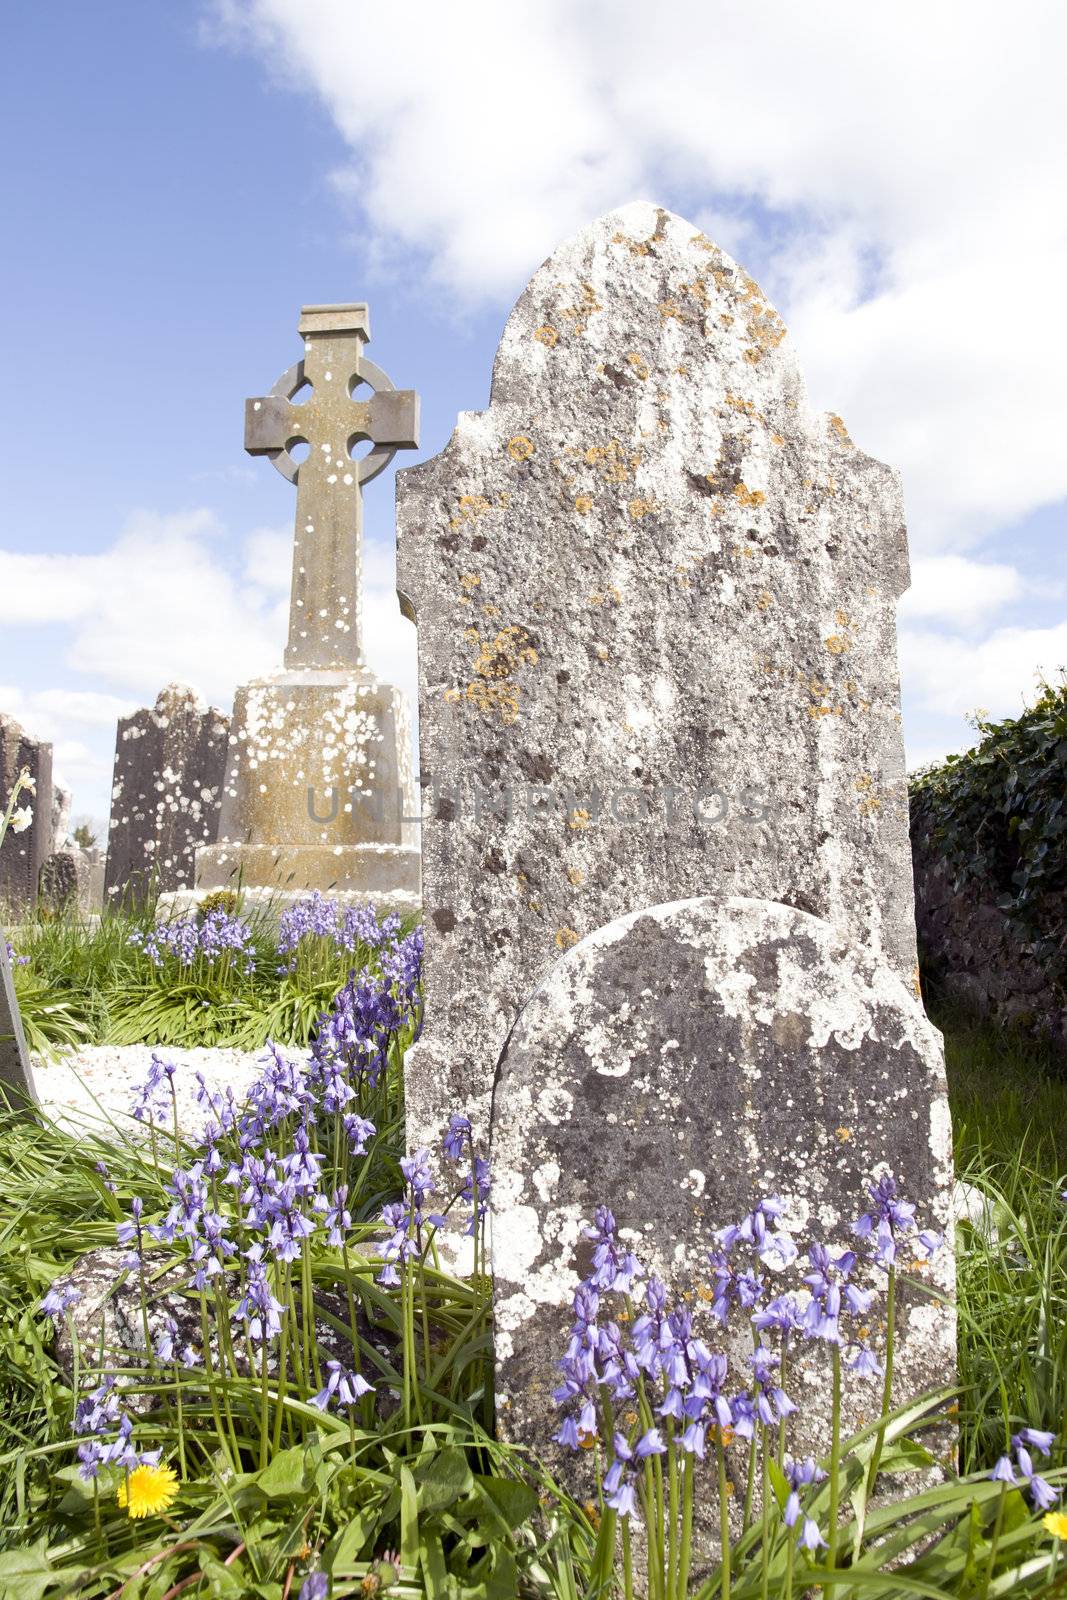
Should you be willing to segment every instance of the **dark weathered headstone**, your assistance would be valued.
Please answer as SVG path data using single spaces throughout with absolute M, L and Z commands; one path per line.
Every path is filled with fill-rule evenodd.
M 247 401 L 245 441 L 250 454 L 265 455 L 297 489 L 290 618 L 284 670 L 243 685 L 237 691 L 217 842 L 197 851 L 196 883 L 199 890 L 243 886 L 257 895 L 269 890 L 276 899 L 313 890 L 359 894 L 411 908 L 419 902 L 419 869 L 408 707 L 400 689 L 379 681 L 365 660 L 362 609 L 362 488 L 383 470 L 399 448 L 414 448 L 418 435 L 418 400 L 413 391 L 397 391 L 386 374 L 363 354 L 371 332 L 367 305 L 304 306 L 299 326 L 304 342 L 304 358 L 285 372 L 268 395 Z M 372 449 L 358 460 L 351 454 L 358 441 L 371 441 Z M 303 463 L 290 454 L 298 440 L 310 446 Z
M 781 1226 L 801 1243 L 815 1237 L 837 1254 L 856 1245 L 849 1223 L 867 1208 L 866 1180 L 887 1170 L 918 1205 L 923 1225 L 943 1231 L 949 1224 L 952 1143 L 939 1037 L 909 986 L 866 948 L 850 944 L 825 921 L 779 903 L 738 898 L 689 900 L 632 914 L 595 932 L 560 959 L 521 1013 L 501 1057 L 493 1106 L 492 1238 L 499 1425 L 506 1436 L 546 1447 L 574 1290 L 590 1264 L 582 1229 L 602 1203 L 611 1207 L 626 1245 L 694 1311 L 699 1333 L 722 1350 L 722 1336 L 704 1300 L 715 1228 L 745 1216 L 757 1198 L 773 1192 L 785 1203 Z M 904 1287 L 898 1313 L 894 1393 L 896 1404 L 953 1379 L 956 1323 L 951 1309 Z M 829 1441 L 827 1348 L 809 1346 L 791 1373 L 790 1389 L 800 1408 L 791 1446 L 794 1453 L 825 1454 Z M 746 1386 L 753 1337 L 742 1313 L 724 1350 L 732 1362 L 731 1394 Z M 870 1382 L 850 1378 L 845 1394 L 848 1422 L 872 1413 Z M 947 1250 L 932 1261 L 924 1286 L 952 1293 L 952 1262 Z M 575 1461 L 564 1451 L 555 1464 L 572 1475 Z M 884 1299 L 869 1316 L 876 1328 L 884 1314 Z M 884 1291 L 885 1275 L 869 1279 Z
M 68 843 L 64 848 L 54 851 L 43 864 L 39 876 L 39 899 L 52 914 L 61 914 L 73 909 L 84 915 L 102 910 L 103 888 L 103 859 L 97 848 L 87 850 Z
M 12 976 L 5 935 L 0 928 L 0 1099 L 5 1090 L 10 1091 L 10 1103 L 16 1106 L 27 1101 L 36 1102 L 37 1096 Z
M 140 901 L 150 892 L 172 890 L 193 882 L 196 848 L 216 837 L 221 789 L 227 756 L 228 718 L 220 710 L 206 707 L 191 688 L 172 683 L 161 691 L 153 708 L 142 709 L 118 721 L 105 884 L 107 898 Z
M 52 744 L 32 739 L 15 719 L 0 713 L 0 815 L 4 814 L 20 773 L 26 769 L 33 783 L 32 792 L 23 791 L 17 803 L 19 808 L 26 806 L 33 812 L 30 826 L 18 832 L 9 831 L 0 849 L 0 908 L 23 910 L 35 906 L 40 868 L 53 849 Z

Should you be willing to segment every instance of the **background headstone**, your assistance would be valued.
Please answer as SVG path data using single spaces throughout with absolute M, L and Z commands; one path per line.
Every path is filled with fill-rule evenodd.
M 151 891 L 169 891 L 192 882 L 196 847 L 216 837 L 221 788 L 227 755 L 229 720 L 222 711 L 207 707 L 190 687 L 171 683 L 161 691 L 153 708 L 140 710 L 118 721 L 105 881 L 107 899 L 140 901 Z
M 38 1100 L 13 982 L 6 938 L 0 929 L 0 1096 L 4 1089 L 12 1091 L 11 1100 L 16 1105 L 27 1100 L 34 1102 Z
M 70 836 L 69 832 L 72 804 L 72 792 L 63 786 L 53 785 L 52 828 L 53 850 L 59 850 L 68 843 Z
M 827 922 L 778 903 L 739 898 L 689 900 L 632 914 L 599 930 L 561 958 L 524 1008 L 503 1052 L 494 1096 L 491 1197 L 498 1419 L 503 1435 L 549 1451 L 550 1462 L 579 1491 L 584 1460 L 552 1445 L 556 1362 L 565 1350 L 574 1288 L 590 1267 L 582 1229 L 602 1203 L 612 1208 L 622 1239 L 694 1311 L 694 1331 L 731 1358 L 730 1394 L 747 1387 L 751 1332 L 740 1315 L 727 1345 L 706 1306 L 714 1228 L 744 1217 L 757 1198 L 774 1192 L 784 1203 L 783 1227 L 803 1246 L 814 1237 L 836 1253 L 855 1246 L 849 1222 L 867 1208 L 866 1181 L 886 1170 L 899 1180 L 925 1228 L 948 1229 L 951 1188 L 951 1132 L 939 1038 L 909 986 L 867 948 L 848 944 Z M 930 1302 L 928 1288 L 952 1295 L 952 1261 L 947 1250 L 929 1264 L 921 1294 L 902 1278 L 897 1320 L 894 1404 L 954 1380 L 955 1319 L 950 1306 Z M 789 1438 L 792 1453 L 824 1455 L 829 1447 L 829 1351 L 809 1344 L 791 1364 L 787 1387 L 799 1410 Z M 846 1434 L 872 1411 L 871 1383 L 849 1375 L 845 1391 Z M 885 1275 L 860 1282 L 881 1291 L 868 1319 L 877 1330 L 884 1313 Z
M 398 474 L 398 586 L 419 627 L 426 1027 L 407 1064 L 405 1113 L 412 1145 L 432 1143 L 451 1110 L 465 1109 L 484 1134 L 497 1056 L 520 1008 L 566 948 L 629 911 L 693 896 L 741 894 L 785 903 L 823 918 L 909 983 L 915 979 L 915 941 L 895 636 L 895 603 L 909 582 L 904 517 L 897 473 L 857 451 L 839 417 L 811 413 L 785 326 L 750 277 L 689 222 L 643 203 L 604 217 L 561 246 L 535 275 L 508 319 L 496 360 L 489 410 L 462 414 L 442 454 Z
M 362 485 L 374 478 L 400 448 L 412 448 L 417 441 L 418 409 L 414 392 L 396 390 L 388 376 L 362 354 L 371 334 L 366 304 L 304 307 L 300 321 L 305 357 L 285 372 L 270 394 L 246 402 L 246 449 L 267 456 L 297 490 L 291 604 L 284 670 L 241 686 L 236 696 L 217 842 L 197 851 L 197 890 L 242 886 L 254 898 L 268 890 L 276 901 L 315 890 L 389 902 L 405 910 L 418 904 L 419 870 L 408 706 L 399 688 L 378 681 L 364 659 L 362 615 Z M 297 464 L 289 449 L 299 439 L 310 446 L 306 460 Z M 357 460 L 350 452 L 360 440 L 371 440 L 373 449 Z M 294 399 L 308 385 L 312 393 L 299 404 Z
M 42 904 L 55 916 L 73 909 L 82 915 L 97 913 L 102 909 L 104 889 L 104 857 L 99 848 L 83 849 L 69 843 L 64 848 L 54 851 L 42 865 L 39 877 L 39 897 Z
M 0 908 L 18 912 L 32 909 L 36 902 L 40 868 L 53 849 L 52 744 L 33 739 L 14 718 L 0 712 L 0 813 L 6 811 L 14 785 L 22 769 L 27 769 L 35 784 L 34 793 L 23 792 L 17 804 L 31 806 L 34 819 L 26 830 L 17 834 L 10 830 L 0 848 Z

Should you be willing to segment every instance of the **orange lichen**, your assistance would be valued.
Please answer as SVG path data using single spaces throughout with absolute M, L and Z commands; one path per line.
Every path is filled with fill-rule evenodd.
M 574 929 L 566 926 L 557 929 L 555 937 L 556 946 L 562 951 L 571 948 L 579 942 L 579 936 Z
M 741 481 L 734 486 L 733 494 L 741 506 L 747 508 L 755 508 L 761 506 L 766 501 L 766 495 L 764 491 L 755 489 L 750 489 Z
M 506 446 L 508 455 L 514 460 L 520 462 L 526 461 L 534 455 L 535 449 L 534 444 L 527 436 L 517 435 L 510 438 Z
M 629 352 L 626 357 L 628 363 L 638 378 L 643 381 L 649 377 L 650 370 L 648 365 L 638 353 L 634 352 Z
M 554 347 L 558 341 L 560 336 L 558 330 L 547 324 L 537 328 L 533 336 L 539 342 L 550 348 Z

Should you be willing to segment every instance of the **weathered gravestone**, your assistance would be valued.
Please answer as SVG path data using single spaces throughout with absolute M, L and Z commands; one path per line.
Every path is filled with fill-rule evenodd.
M 153 708 L 144 708 L 118 721 L 104 891 L 109 899 L 142 900 L 151 890 L 165 892 L 192 883 L 197 846 L 215 838 L 227 751 L 228 719 L 222 711 L 205 706 L 191 687 L 171 683 L 162 689 Z
M 284 670 L 242 686 L 236 697 L 217 844 L 197 851 L 196 883 L 201 890 L 241 885 L 276 892 L 336 891 L 414 905 L 418 900 L 419 874 L 408 708 L 399 689 L 379 682 L 364 660 L 362 610 L 362 487 L 381 472 L 398 450 L 417 444 L 418 408 L 414 391 L 397 391 L 388 377 L 362 354 L 370 335 L 366 305 L 305 306 L 299 325 L 306 352 L 265 397 L 246 402 L 246 449 L 267 457 L 298 488 L 289 633 Z M 310 447 L 301 463 L 290 452 L 300 442 Z M 353 454 L 363 440 L 374 446 L 359 460 Z M 312 394 L 300 403 L 297 398 L 308 385 Z
M 72 909 L 83 915 L 98 913 L 103 909 L 105 858 L 97 847 L 86 849 L 69 842 L 63 848 L 55 850 L 42 865 L 39 876 L 39 898 L 43 906 L 54 914 L 62 914 Z
M 604 217 L 561 247 L 535 275 L 509 319 L 496 361 L 489 410 L 462 416 L 443 454 L 398 476 L 398 586 L 419 627 L 427 1023 L 405 1070 L 409 1144 L 436 1142 L 450 1110 L 466 1110 L 484 1136 L 499 1062 L 492 1132 L 497 1197 L 492 1226 L 505 1318 L 501 1387 L 561 1346 L 578 1261 L 566 1256 L 597 1203 L 611 1203 L 673 1282 L 692 1278 L 693 1170 L 706 1175 L 702 1221 L 709 1233 L 769 1186 L 842 1245 L 864 1163 L 888 1161 L 932 1227 L 947 1221 L 948 1126 L 940 1048 L 917 1008 L 914 923 L 895 638 L 895 603 L 909 581 L 899 478 L 855 448 L 840 418 L 811 413 L 784 325 L 750 277 L 686 221 L 644 204 Z M 801 1083 L 824 1085 L 790 1137 L 749 1091 L 757 1069 L 784 1093 L 791 1060 Z M 904 1370 L 952 1372 L 951 1316 L 935 1338 L 916 1319 Z M 625 1175 L 643 1115 L 657 1200 Z M 584 1083 L 584 1103 L 534 1093 L 526 1074 L 535 1057 L 554 1084 Z M 542 1444 L 553 1423 L 543 1405 L 515 1425 Z M 843 1147 L 833 1136 L 842 1103 L 862 1133 Z M 565 1028 L 554 993 L 574 980 L 581 991 Z M 677 928 L 663 907 L 692 899 L 694 924 Z M 653 1002 L 665 962 L 673 998 L 658 1020 Z M 534 1022 L 556 1009 L 555 1053 Z M 529 1094 L 549 1131 L 533 1138 Z M 662 1111 L 693 1103 L 679 1130 Z M 756 904 L 734 927 L 733 897 Z M 627 1018 L 641 1015 L 641 1034 L 628 1042 Z M 792 1005 L 782 963 L 797 975 Z M 521 1258 L 522 1299 L 509 1273 Z
M 0 929 L 0 1103 L 6 1098 L 15 1106 L 26 1101 L 37 1102 L 37 1096 L 12 976 L 6 938 Z
M 20 772 L 27 769 L 34 785 L 33 792 L 23 791 L 17 804 L 32 809 L 32 820 L 28 828 L 18 833 L 10 830 L 0 850 L 0 908 L 32 908 L 36 902 L 40 867 L 53 850 L 52 744 L 32 739 L 14 718 L 0 712 L 0 816 L 5 812 Z

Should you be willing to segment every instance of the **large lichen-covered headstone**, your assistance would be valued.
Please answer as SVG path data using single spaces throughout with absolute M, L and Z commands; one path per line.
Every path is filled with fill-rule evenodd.
M 6 811 L 13 789 L 22 771 L 27 771 L 33 784 L 32 792 L 23 791 L 18 802 L 19 807 L 28 806 L 32 813 L 31 824 L 20 832 L 9 831 L 0 850 L 0 910 L 30 910 L 36 903 L 39 869 L 53 850 L 52 744 L 32 738 L 13 717 L 0 713 L 0 816 Z
M 782 1201 L 781 1227 L 801 1250 L 816 1239 L 837 1255 L 858 1246 L 849 1224 L 868 1208 L 866 1183 L 888 1171 L 929 1230 L 949 1227 L 951 1136 L 940 1041 L 911 988 L 866 946 L 853 944 L 824 920 L 772 901 L 734 897 L 693 899 L 636 912 L 594 932 L 562 958 L 524 1008 L 503 1051 L 494 1096 L 492 1222 L 498 1417 L 503 1434 L 554 1454 L 552 1392 L 560 1381 L 557 1362 L 566 1349 L 573 1292 L 590 1265 L 585 1230 L 600 1205 L 610 1205 L 624 1242 L 694 1315 L 694 1332 L 730 1356 L 730 1395 L 748 1387 L 753 1333 L 742 1310 L 726 1335 L 709 1311 L 713 1230 L 744 1217 L 760 1197 L 774 1193 Z M 895 1404 L 954 1380 L 955 1318 L 929 1291 L 952 1297 L 952 1256 L 942 1250 L 923 1271 L 921 1293 L 903 1277 L 896 1318 Z M 829 1349 L 816 1342 L 792 1357 L 788 1386 L 798 1410 L 789 1441 L 793 1454 L 825 1454 L 829 1444 Z M 886 1274 L 876 1270 L 854 1275 L 855 1287 L 882 1291 L 859 1324 L 869 1323 L 879 1355 L 884 1337 Z M 847 1432 L 877 1405 L 869 1382 L 849 1372 L 845 1393 Z M 554 1462 L 569 1478 L 582 1470 L 565 1451 Z M 764 1301 L 787 1286 L 766 1270 Z M 788 1286 L 794 1289 L 809 1263 L 802 1256 Z
M 489 410 L 462 414 L 443 453 L 398 475 L 398 586 L 418 620 L 427 1024 L 406 1068 L 407 1126 L 412 1145 L 432 1142 L 450 1111 L 463 1106 L 485 1131 L 496 1059 L 520 1008 L 563 953 L 583 936 L 631 911 L 689 896 L 739 894 L 781 902 L 828 920 L 848 942 L 912 983 L 915 947 L 895 638 L 895 604 L 909 578 L 898 475 L 855 448 L 840 417 L 812 413 L 785 326 L 750 277 L 689 222 L 643 203 L 604 217 L 561 246 L 534 276 L 509 318 L 496 360 Z
M 203 890 L 236 886 L 271 892 L 274 899 L 315 889 L 382 900 L 410 909 L 419 901 L 419 870 L 408 708 L 400 689 L 379 681 L 365 660 L 362 612 L 362 487 L 380 473 L 399 448 L 414 448 L 418 434 L 418 403 L 414 391 L 402 391 L 362 352 L 371 335 L 367 305 L 304 306 L 300 321 L 305 356 L 284 373 L 269 394 L 246 402 L 246 450 L 267 457 L 297 489 L 289 631 L 284 667 L 237 690 L 217 842 L 197 852 L 196 883 Z M 291 452 L 299 442 L 309 447 L 303 462 Z M 360 458 L 356 447 L 366 440 L 373 448 Z
M 206 706 L 191 687 L 170 683 L 159 693 L 155 705 L 118 720 L 105 880 L 106 897 L 140 902 L 148 893 L 174 890 L 193 881 L 196 848 L 216 838 L 230 720 L 220 710 Z

